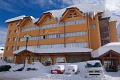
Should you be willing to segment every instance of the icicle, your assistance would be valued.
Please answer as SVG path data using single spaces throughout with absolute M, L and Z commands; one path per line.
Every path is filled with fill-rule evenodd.
M 86 13 L 83 13 L 83 17 L 85 18 L 86 17 Z
M 93 20 L 93 16 L 94 17 L 92 13 L 91 15 L 91 19 Z
M 96 14 L 94 10 L 93 16 L 94 14 L 94 18 Z

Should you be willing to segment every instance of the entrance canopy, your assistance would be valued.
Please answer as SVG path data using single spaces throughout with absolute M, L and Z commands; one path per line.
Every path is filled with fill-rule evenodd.
M 94 58 L 97 58 L 109 51 L 112 50 L 118 53 L 120 53 L 120 42 L 111 42 L 113 43 L 109 43 L 101 47 L 96 50 L 91 52 L 91 56 Z
M 27 50 L 34 53 L 62 53 L 75 52 L 91 52 L 93 50 L 89 48 L 87 48 L 76 47 L 68 48 L 50 48 L 46 49 L 34 48 L 28 47 Z M 12 53 L 17 54 L 26 49 L 24 48 L 17 50 Z

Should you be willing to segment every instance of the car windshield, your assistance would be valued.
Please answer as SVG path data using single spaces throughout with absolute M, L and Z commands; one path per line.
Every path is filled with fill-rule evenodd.
M 95 67 L 102 67 L 100 63 L 98 62 L 97 62 L 94 64 L 87 63 L 86 67 L 88 68 Z

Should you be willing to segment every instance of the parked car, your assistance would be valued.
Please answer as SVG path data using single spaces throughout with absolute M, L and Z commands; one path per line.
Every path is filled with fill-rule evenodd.
M 89 61 L 85 62 L 87 63 L 85 67 L 86 69 L 86 73 L 85 77 L 102 77 L 103 79 L 104 75 L 104 71 L 101 63 L 99 60 L 95 60 L 93 61 Z
M 51 70 L 51 74 L 62 74 L 63 73 L 65 69 L 64 65 L 54 65 L 52 69 Z
M 65 74 L 75 74 L 79 73 L 78 65 L 66 65 L 65 70 Z
M 4 65 L 0 66 L 0 72 L 5 71 L 10 71 L 8 70 L 12 67 L 9 65 Z

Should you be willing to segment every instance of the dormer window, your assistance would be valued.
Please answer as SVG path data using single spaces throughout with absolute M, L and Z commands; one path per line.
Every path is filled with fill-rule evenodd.
M 70 13 L 70 16 L 69 14 L 68 18 L 72 18 L 72 13 Z
M 78 17 L 77 13 L 74 13 L 74 17 Z

